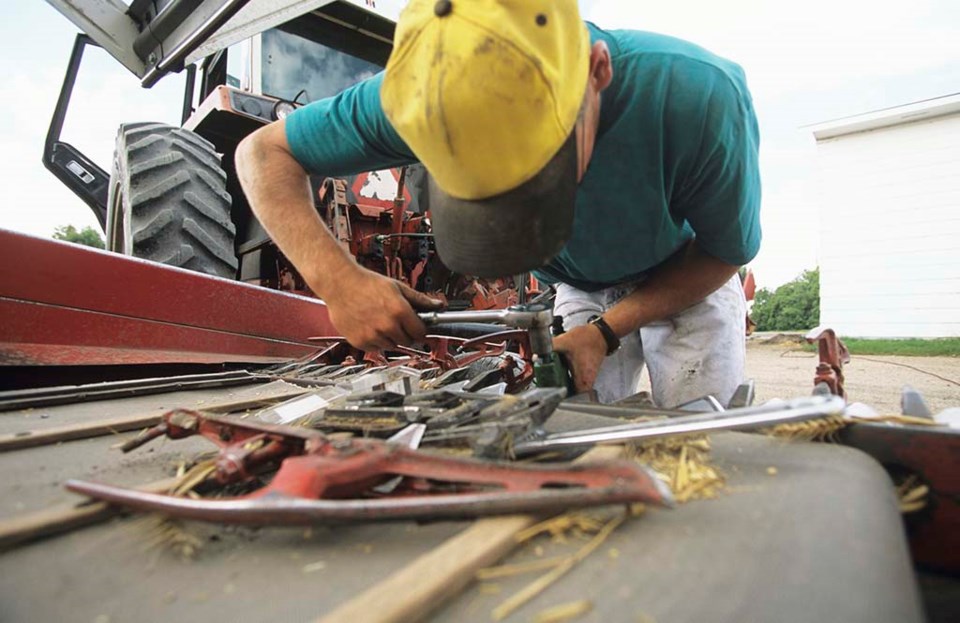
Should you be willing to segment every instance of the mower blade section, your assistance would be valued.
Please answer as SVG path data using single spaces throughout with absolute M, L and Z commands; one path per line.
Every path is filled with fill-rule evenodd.
M 757 428 L 842 414 L 846 403 L 841 397 L 829 395 L 806 397 L 773 404 L 742 408 L 712 413 L 705 413 L 592 429 L 553 434 L 542 438 L 518 442 L 513 449 L 517 456 L 527 456 L 541 452 L 602 443 L 611 443 L 701 433 L 718 430 L 737 430 Z M 620 415 L 630 416 L 630 408 L 618 409 Z M 610 414 L 611 409 L 606 409 L 603 414 Z M 581 411 L 589 413 L 588 408 Z
M 392 443 L 413 450 L 418 448 L 426 432 L 426 424 L 410 424 L 386 440 L 387 443 Z
M 340 500 L 312 500 L 288 496 L 274 492 L 260 497 L 213 499 L 196 499 L 149 493 L 96 483 L 71 480 L 65 485 L 71 491 L 110 503 L 142 511 L 155 512 L 174 517 L 220 523 L 255 525 L 303 525 L 348 523 L 360 521 L 438 520 L 468 519 L 496 515 L 558 513 L 572 508 L 641 502 L 672 506 L 672 499 L 666 486 L 634 463 L 645 477 L 632 482 L 617 482 L 601 488 L 551 488 L 530 492 L 506 492 L 502 491 Z

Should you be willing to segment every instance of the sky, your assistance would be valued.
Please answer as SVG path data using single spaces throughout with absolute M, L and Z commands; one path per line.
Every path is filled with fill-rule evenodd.
M 815 141 L 807 125 L 960 92 L 960 3 L 955 0 L 808 0 L 799 4 L 767 0 L 672 0 L 666 3 L 637 0 L 579 0 L 583 17 L 607 29 L 629 28 L 658 32 L 689 40 L 740 64 L 746 72 L 761 130 L 762 222 L 765 238 L 759 255 L 751 264 L 760 287 L 773 288 L 817 266 L 819 215 Z M 6 78 L 0 85 L 0 162 L 3 192 L 0 204 L 0 227 L 42 236 L 50 236 L 57 226 L 99 227 L 91 211 L 43 167 L 41 159 L 43 144 L 77 28 L 41 0 L 12 0 L 0 25 L 0 73 Z M 140 88 L 138 80 L 100 50 L 94 50 L 84 62 L 62 139 L 76 146 L 109 172 L 116 129 L 123 121 L 158 121 L 178 123 L 182 101 L 183 76 L 170 76 L 148 91 Z M 398 0 L 380 0 L 390 10 L 403 3 Z

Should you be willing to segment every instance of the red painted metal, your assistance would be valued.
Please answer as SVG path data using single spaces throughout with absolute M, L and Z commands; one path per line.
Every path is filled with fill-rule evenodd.
M 270 362 L 305 356 L 316 350 L 309 336 L 335 334 L 323 302 L 72 244 L 0 230 L 0 365 L 85 365 L 150 363 Z
M 199 434 L 221 447 L 212 477 L 221 484 L 249 482 L 255 475 L 279 463 L 279 469 L 268 485 L 247 496 L 209 500 L 191 500 L 78 481 L 67 482 L 67 489 L 122 505 L 194 519 L 253 524 L 307 524 L 320 521 L 422 519 L 566 510 L 575 507 L 635 502 L 670 505 L 669 494 L 653 476 L 633 460 L 568 466 L 498 463 L 423 453 L 380 441 L 359 438 L 332 440 L 316 430 L 263 424 L 177 409 L 164 415 L 161 423 L 124 447 L 127 451 L 163 435 L 177 440 Z M 405 479 L 390 496 L 384 497 L 370 488 L 400 475 Z
M 901 425 L 895 426 L 885 423 L 861 422 L 848 426 L 839 433 L 841 442 L 866 452 L 895 474 L 916 474 L 930 489 L 929 502 L 924 509 L 904 516 L 913 558 L 920 565 L 952 574 L 960 574 L 960 432 L 944 427 Z
M 748 302 L 754 300 L 756 291 L 756 284 L 755 277 L 751 269 L 747 269 L 743 281 L 742 285 L 744 292 L 745 298 Z
M 824 383 L 830 390 L 832 394 L 846 398 L 844 384 L 843 365 L 850 362 L 850 356 L 849 351 L 833 330 L 829 328 L 817 327 L 809 332 L 806 336 L 807 343 L 818 343 L 819 363 L 817 367 L 814 382 L 814 386 Z

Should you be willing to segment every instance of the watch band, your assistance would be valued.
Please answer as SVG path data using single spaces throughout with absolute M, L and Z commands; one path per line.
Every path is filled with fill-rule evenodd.
M 602 316 L 594 315 L 588 321 L 589 323 L 594 325 L 600 330 L 607 345 L 607 356 L 611 355 L 619 349 L 621 344 L 620 340 L 611 328 L 605 321 Z

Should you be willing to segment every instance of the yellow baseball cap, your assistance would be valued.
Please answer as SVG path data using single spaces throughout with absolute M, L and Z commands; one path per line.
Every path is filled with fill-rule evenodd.
M 577 180 L 577 148 L 574 130 L 586 87 L 590 45 L 589 34 L 579 15 L 576 0 L 411 0 L 399 17 L 394 50 L 388 62 L 380 94 L 383 108 L 393 127 L 430 172 L 428 199 L 438 251 L 444 263 L 454 271 L 481 276 L 504 276 L 540 267 L 560 251 L 571 233 Z

